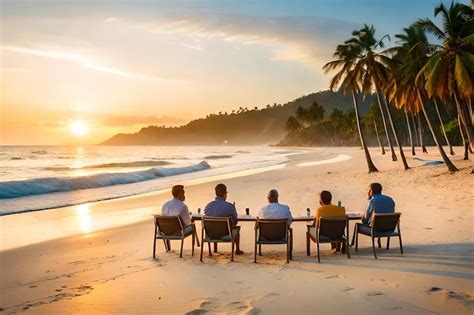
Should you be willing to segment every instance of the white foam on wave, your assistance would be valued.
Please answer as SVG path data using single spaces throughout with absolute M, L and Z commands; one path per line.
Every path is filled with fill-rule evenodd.
M 209 169 L 210 165 L 207 162 L 203 161 L 197 164 L 189 166 L 172 168 L 153 168 L 146 170 L 129 172 L 111 173 L 103 173 L 84 176 L 70 177 L 63 177 L 41 178 L 27 180 L 17 181 L 0 182 L 0 199 L 24 197 L 33 195 L 80 190 L 141 182 L 163 177 L 194 172 Z

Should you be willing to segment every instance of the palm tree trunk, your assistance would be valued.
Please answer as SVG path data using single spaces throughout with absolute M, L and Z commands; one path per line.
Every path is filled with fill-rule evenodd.
M 381 154 L 384 155 L 385 155 L 385 149 L 381 141 L 378 131 L 376 121 L 374 117 L 373 122 L 376 135 L 379 145 L 381 148 Z
M 411 148 L 411 152 L 414 157 L 416 154 L 415 149 L 413 136 L 411 128 L 411 125 L 409 119 L 408 114 L 405 108 L 404 110 L 405 116 L 408 129 L 409 135 L 410 144 Z
M 397 145 L 399 149 L 400 157 L 401 155 L 402 163 L 403 165 L 405 170 L 408 170 L 409 168 L 404 154 L 402 145 L 400 141 L 399 140 L 398 135 L 394 126 L 389 107 L 388 106 L 385 95 L 381 95 L 383 96 L 383 101 L 388 114 L 390 124 L 391 124 L 392 131 L 394 135 Z
M 393 147 L 387 127 L 385 116 L 382 106 L 382 102 L 381 102 L 379 94 L 377 90 L 377 96 L 379 107 L 381 114 L 385 132 L 387 137 L 388 144 L 391 152 L 392 157 L 392 161 L 397 161 L 397 157 L 394 151 Z
M 459 113 L 458 114 L 458 125 L 464 147 L 464 156 L 463 160 L 468 160 L 469 158 L 470 148 L 465 129 L 461 121 L 461 119 Z
M 415 117 L 412 112 L 411 114 L 410 112 L 411 119 L 414 129 L 414 137 L 413 137 L 415 144 L 415 146 L 420 146 L 418 135 L 419 134 L 416 122 Z
M 374 172 L 378 172 L 378 170 L 374 164 L 372 160 L 365 141 L 362 130 L 360 120 L 359 112 L 359 108 L 356 95 L 354 91 L 353 90 L 352 94 L 355 112 L 357 125 L 360 139 L 365 155 L 366 159 L 368 165 L 369 173 Z
M 437 115 L 439 119 L 442 131 L 445 139 L 450 151 L 450 155 L 455 155 L 455 152 L 454 152 L 451 144 L 447 136 L 444 125 L 442 120 L 437 102 L 435 97 L 434 102 L 434 103 Z
M 418 120 L 418 124 L 419 140 L 420 145 L 422 148 L 422 152 L 424 153 L 428 153 L 428 152 L 424 144 L 423 137 L 423 130 L 420 116 L 421 116 L 419 112 L 417 115 Z
M 461 117 L 461 121 L 466 129 L 467 139 L 469 143 L 469 149 L 473 150 L 474 142 L 473 144 L 474 138 L 474 129 L 473 124 L 474 116 L 472 112 L 472 104 L 467 105 L 466 103 L 460 103 L 457 96 L 457 92 L 455 89 L 454 97 L 458 111 Z M 472 169 L 471 174 L 474 174 L 474 157 L 471 153 Z
M 432 135 L 440 154 L 449 171 L 454 172 L 458 171 L 458 170 L 455 165 L 454 165 L 446 154 L 442 146 L 441 145 L 437 135 L 435 132 L 425 107 L 424 101 L 420 94 L 418 96 L 420 99 L 420 104 L 427 123 L 430 131 Z

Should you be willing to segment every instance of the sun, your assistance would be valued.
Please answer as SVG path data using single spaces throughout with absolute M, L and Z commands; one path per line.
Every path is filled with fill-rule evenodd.
M 77 137 L 81 137 L 85 136 L 88 132 L 88 128 L 87 124 L 82 121 L 75 121 L 71 123 L 70 123 L 69 127 L 72 134 Z

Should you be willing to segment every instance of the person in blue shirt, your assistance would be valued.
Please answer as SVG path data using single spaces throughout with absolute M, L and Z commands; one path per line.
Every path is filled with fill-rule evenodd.
M 382 194 L 382 185 L 379 183 L 370 183 L 368 193 L 369 203 L 367 207 L 366 212 L 362 220 L 364 224 L 370 225 L 370 221 L 371 219 L 372 213 L 395 213 L 395 204 L 394 200 L 390 197 Z
M 235 205 L 226 201 L 228 193 L 227 192 L 227 187 L 223 184 L 218 184 L 215 188 L 216 199 L 207 204 L 204 210 L 204 215 L 214 217 L 231 217 L 233 227 L 232 228 L 232 233 L 235 233 L 235 237 L 236 248 L 235 253 L 238 255 L 242 255 L 244 252 L 240 248 L 240 226 L 236 226 L 238 221 Z

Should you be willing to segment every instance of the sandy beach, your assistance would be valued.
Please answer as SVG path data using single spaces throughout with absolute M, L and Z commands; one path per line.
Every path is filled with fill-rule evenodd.
M 171 198 L 167 190 L 130 197 L 50 210 L 0 217 L 2 250 L 0 254 L 0 312 L 7 314 L 19 313 L 44 314 L 102 314 L 107 313 L 162 314 L 302 314 L 306 313 L 335 314 L 347 313 L 354 314 L 380 313 L 392 314 L 471 314 L 474 310 L 474 236 L 473 232 L 474 184 L 469 161 L 462 161 L 461 148 L 455 148 L 458 154 L 451 159 L 461 170 L 454 174 L 448 173 L 444 165 L 426 166 L 406 153 L 411 170 L 404 171 L 400 162 L 391 162 L 389 156 L 381 156 L 378 150 L 372 149 L 372 157 L 380 172 L 368 175 L 362 150 L 355 148 L 327 148 L 335 162 L 327 164 L 314 163 L 313 153 L 293 155 L 285 166 L 230 178 L 186 183 L 186 202 L 191 210 L 201 208 L 214 197 L 213 188 L 221 180 L 228 186 L 230 201 L 235 201 L 238 212 L 242 215 L 248 206 L 253 214 L 266 202 L 266 192 L 274 187 L 280 191 L 280 202 L 290 205 L 293 215 L 304 215 L 308 206 L 314 215 L 320 190 L 330 190 L 335 201 L 341 200 L 347 211 L 362 212 L 367 202 L 366 191 L 370 182 L 380 182 L 384 187 L 384 192 L 394 198 L 397 211 L 402 213 L 401 228 L 405 253 L 401 256 L 397 241 L 392 242 L 390 250 L 378 249 L 379 259 L 374 260 L 369 237 L 361 237 L 359 253 L 351 249 L 351 260 L 344 255 L 333 253 L 328 245 L 323 245 L 321 263 L 317 263 L 316 244 L 312 244 L 310 257 L 306 256 L 305 243 L 306 223 L 294 222 L 294 255 L 290 264 L 285 264 L 285 246 L 263 247 L 263 255 L 257 264 L 253 263 L 253 223 L 242 222 L 242 249 L 246 252 L 230 263 L 230 245 L 221 245 L 218 253 L 199 262 L 199 250 L 191 257 L 191 239 L 186 239 L 183 259 L 179 259 L 178 243 L 173 243 L 173 251 L 167 254 L 161 242 L 157 243 L 158 252 L 156 261 L 152 257 L 153 231 L 152 214 L 160 212 L 162 203 Z M 417 153 L 418 158 L 438 160 L 436 148 L 428 148 L 430 154 Z M 124 216 L 129 218 L 127 225 L 110 228 L 114 221 L 123 222 Z M 61 238 L 45 241 L 50 234 Z M 340 154 L 351 158 L 337 158 Z

